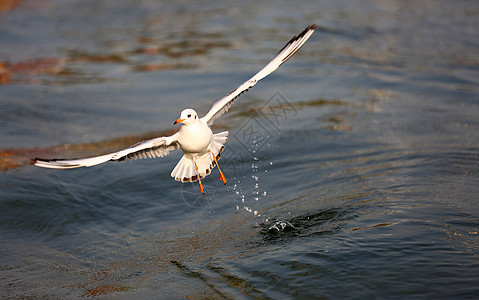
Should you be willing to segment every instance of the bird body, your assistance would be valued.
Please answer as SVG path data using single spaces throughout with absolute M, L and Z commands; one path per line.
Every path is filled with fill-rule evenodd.
M 191 121 L 193 122 L 187 123 L 183 122 L 183 126 L 181 126 L 177 136 L 177 141 L 179 142 L 180 146 L 184 153 L 190 155 L 194 156 L 197 154 L 202 154 L 209 150 L 213 137 L 213 133 L 210 127 L 202 120 L 198 118 L 196 113 L 193 109 L 188 109 L 181 113 L 183 115 L 185 111 L 191 115 L 197 117 Z
M 203 118 L 199 118 L 197 113 L 192 109 L 186 109 L 181 112 L 180 117 L 173 124 L 183 124 L 178 132 L 168 137 L 160 137 L 149 140 L 143 141 L 123 150 L 116 152 L 90 158 L 70 159 L 46 159 L 36 158 L 32 161 L 36 166 L 57 169 L 68 169 L 82 167 L 88 167 L 111 161 L 121 161 L 129 159 L 163 157 L 174 149 L 181 148 L 184 154 L 171 173 L 172 177 L 181 182 L 199 182 L 201 192 L 205 193 L 200 179 L 207 176 L 215 166 L 218 166 L 221 181 L 226 184 L 226 180 L 217 163 L 227 139 L 228 131 L 213 134 L 210 127 L 215 119 L 227 112 L 236 99 L 259 81 L 274 71 L 300 49 L 313 33 L 316 28 L 315 24 L 309 26 L 301 33 L 290 40 L 268 64 L 251 78 L 216 102 Z
M 174 135 L 179 146 L 183 151 L 184 155 L 170 175 L 177 180 L 182 182 L 195 181 L 208 175 L 213 168 L 222 151 L 227 140 L 228 131 L 214 134 L 211 129 L 204 120 L 198 118 L 197 113 L 192 109 L 185 109 L 181 114 L 179 119 L 174 122 L 183 124 L 179 131 Z

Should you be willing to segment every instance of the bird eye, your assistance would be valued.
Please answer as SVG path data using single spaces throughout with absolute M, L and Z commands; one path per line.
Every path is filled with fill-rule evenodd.
M 188 114 L 187 117 L 190 118 L 191 116 L 191 114 Z
M 198 116 L 193 117 L 196 119 L 197 117 Z

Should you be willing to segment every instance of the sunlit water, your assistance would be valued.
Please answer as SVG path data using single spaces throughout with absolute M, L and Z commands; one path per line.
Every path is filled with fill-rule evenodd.
M 20 1 L 0 6 L 0 125 L 1 172 L 0 177 L 0 293 L 3 298 L 72 298 L 96 296 L 135 298 L 408 298 L 473 298 L 479 294 L 479 35 L 479 5 L 472 1 L 360 1 L 242 2 L 241 6 L 219 1 L 206 5 L 192 2 L 126 1 Z M 222 185 L 216 170 L 205 181 L 206 197 L 200 195 L 198 185 L 176 183 L 169 175 L 181 155 L 180 151 L 161 159 L 129 161 L 67 171 L 41 169 L 27 164 L 33 156 L 88 156 L 116 150 L 157 134 L 170 134 L 181 109 L 191 106 L 203 115 L 215 101 L 263 67 L 290 38 L 312 23 L 319 25 L 314 37 L 288 62 L 246 94 L 227 115 L 215 122 L 214 131 L 230 130 L 230 137 L 220 162 L 229 184 Z

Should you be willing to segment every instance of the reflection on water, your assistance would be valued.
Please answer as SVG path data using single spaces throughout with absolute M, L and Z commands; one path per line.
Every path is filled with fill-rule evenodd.
M 190 32 L 183 40 L 166 42 L 167 43 L 145 38 L 139 38 L 140 48 L 116 53 L 88 53 L 77 50 L 68 50 L 65 57 L 59 58 L 40 58 L 12 63 L 0 61 L 0 84 L 26 82 L 48 84 L 67 84 L 100 83 L 111 80 L 89 71 L 89 65 L 108 64 L 123 65 L 136 72 L 186 69 L 195 69 L 197 64 L 191 59 L 189 63 L 187 57 L 202 57 L 213 49 L 231 47 L 228 43 L 221 41 L 211 41 L 208 36 L 204 37 L 196 32 Z M 41 79 L 38 75 L 49 75 L 49 77 Z
M 478 37 L 478 5 L 467 1 L 352 1 L 311 1 L 267 3 L 245 2 L 237 6 L 224 2 L 202 3 L 197 2 L 127 1 L 5 1 L 0 3 L 0 170 L 0 284 L 3 298 L 80 298 L 101 296 L 136 298 L 320 298 L 467 298 L 478 294 L 478 183 L 479 174 Z M 169 175 L 181 153 L 174 153 L 161 159 L 129 161 L 61 172 L 31 167 L 32 157 L 81 157 L 115 151 L 147 138 L 170 134 L 178 129 L 171 125 L 183 108 L 191 107 L 203 114 L 214 102 L 249 77 L 269 60 L 289 38 L 310 23 L 318 23 L 317 32 L 298 54 L 241 98 L 228 114 L 216 122 L 214 131 L 230 130 L 230 138 L 220 161 L 229 185 L 220 184 L 216 171 L 205 179 L 207 197 L 200 196 L 196 185 L 176 183 Z

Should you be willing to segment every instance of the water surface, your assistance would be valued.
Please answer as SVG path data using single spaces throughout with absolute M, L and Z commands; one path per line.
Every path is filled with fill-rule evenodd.
M 479 91 L 479 5 L 470 1 L 352 1 L 244 2 L 238 6 L 222 1 L 206 5 L 188 1 L 170 3 L 159 1 L 22 1 L 0 7 L 0 122 L 2 129 L 0 136 L 0 281 L 2 298 L 77 298 L 99 296 L 110 298 L 402 298 L 472 298 L 479 293 Z M 206 197 L 201 197 L 197 184 L 179 184 L 168 175 L 182 154 L 177 152 L 161 159 L 112 163 L 90 168 L 63 171 L 42 169 L 29 165 L 31 157 L 79 157 L 115 151 L 143 139 L 175 132 L 172 124 L 183 108 L 192 107 L 204 115 L 213 103 L 264 66 L 290 38 L 314 22 L 319 26 L 314 36 L 291 60 L 244 95 L 228 114 L 215 122 L 214 131 L 230 130 L 230 137 L 220 162 L 229 182 L 221 185 L 217 171 L 205 179 Z

